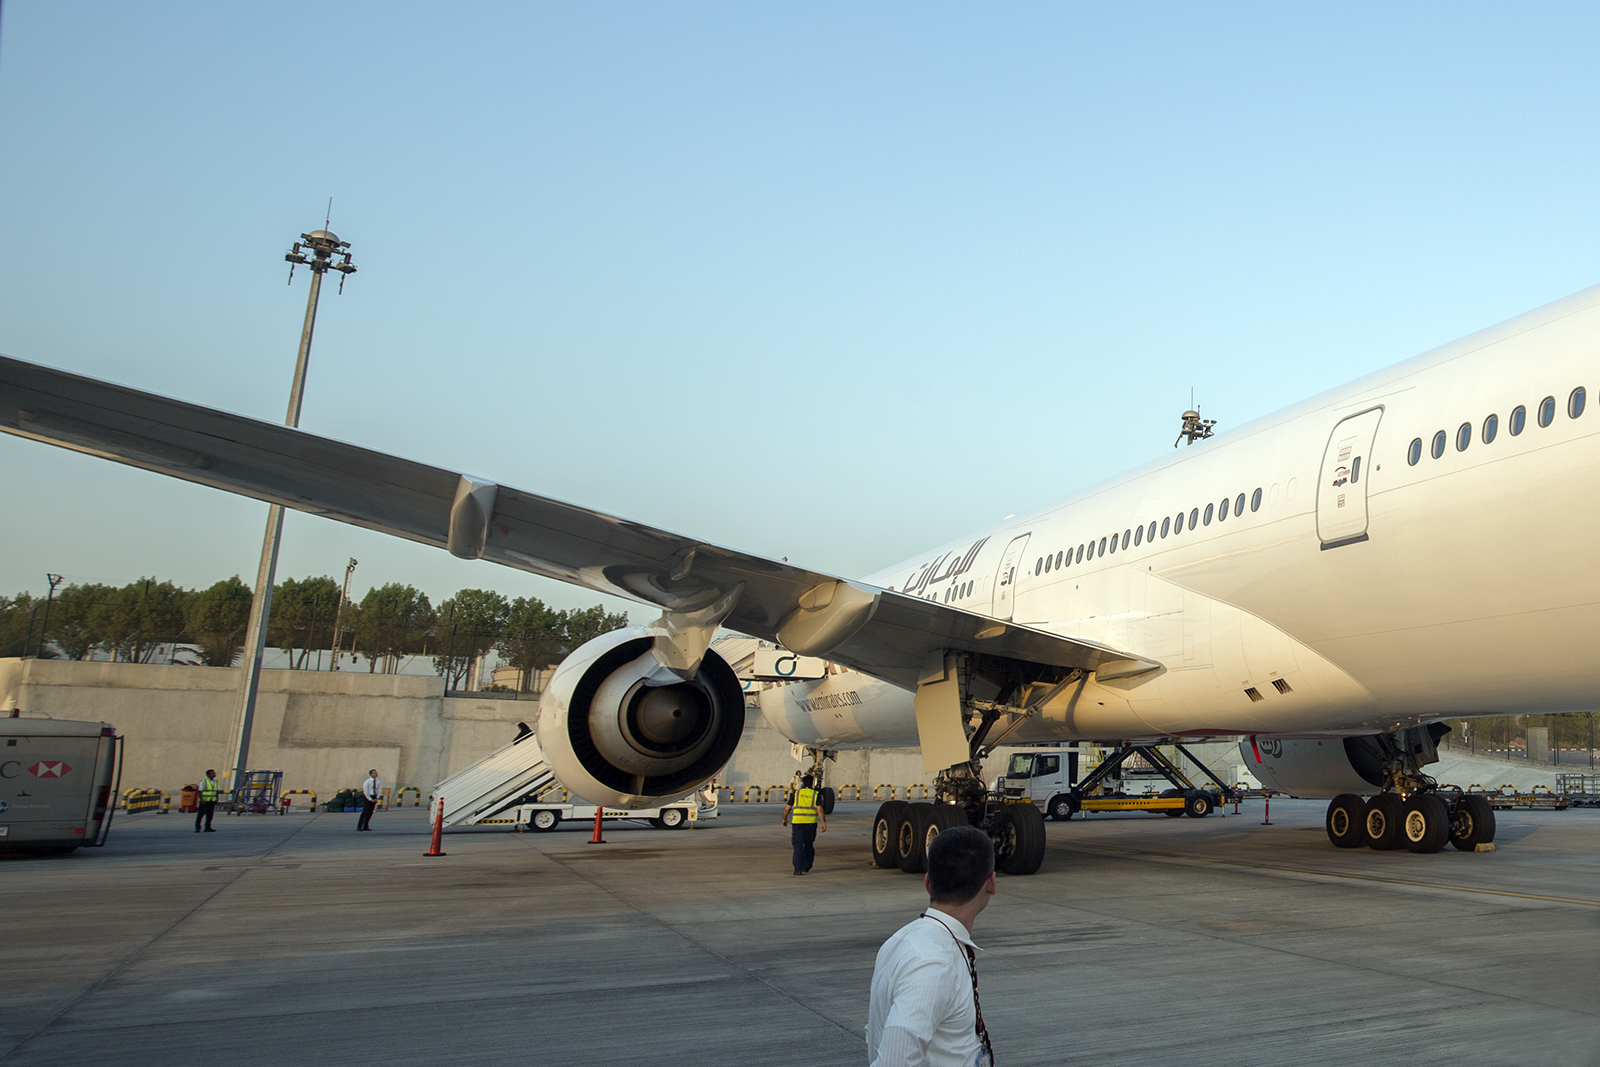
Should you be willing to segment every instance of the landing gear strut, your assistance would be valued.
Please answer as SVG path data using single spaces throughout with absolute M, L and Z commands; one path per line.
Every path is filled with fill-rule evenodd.
M 1495 830 L 1494 811 L 1485 798 L 1440 788 L 1435 780 L 1421 771 L 1423 765 L 1437 761 L 1436 742 L 1449 729 L 1438 723 L 1347 741 L 1352 762 L 1371 780 L 1382 781 L 1385 790 L 1365 800 L 1354 793 L 1335 797 L 1328 808 L 1324 826 L 1331 843 L 1340 848 L 1368 847 L 1382 851 L 1405 849 L 1417 853 L 1439 852 L 1447 842 L 1462 851 L 1491 851 Z

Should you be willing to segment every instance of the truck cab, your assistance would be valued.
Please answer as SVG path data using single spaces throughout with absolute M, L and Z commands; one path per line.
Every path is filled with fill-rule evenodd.
M 1005 773 L 997 784 L 997 791 L 1007 800 L 1027 799 L 1054 818 L 1068 818 L 1075 809 L 1072 790 L 1077 775 L 1078 747 L 1072 746 L 1039 750 L 1019 751 L 1012 754 Z

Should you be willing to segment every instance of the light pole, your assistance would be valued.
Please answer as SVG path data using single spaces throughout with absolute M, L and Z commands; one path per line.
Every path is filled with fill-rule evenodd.
M 63 580 L 63 576 L 52 573 L 47 573 L 47 579 L 49 583 L 49 592 L 42 623 L 37 656 L 42 657 L 47 632 L 50 613 L 54 594 L 58 586 Z
M 349 598 L 349 590 L 353 573 L 359 562 L 353 557 L 349 557 L 347 564 L 344 580 L 335 614 L 332 663 L 331 670 L 339 671 L 339 658 L 342 647 L 342 608 Z
M 231 788 L 236 790 L 245 782 L 256 698 L 258 691 L 261 659 L 264 652 L 278 550 L 281 539 L 283 508 L 275 503 L 270 507 L 246 636 L 237 717 L 237 740 Z M 340 291 L 345 277 L 357 270 L 350 260 L 349 245 L 325 228 L 302 234 L 285 258 L 291 264 L 290 283 L 296 265 L 306 265 L 313 274 L 285 422 L 289 426 L 297 428 L 323 275 L 331 269 L 341 273 Z

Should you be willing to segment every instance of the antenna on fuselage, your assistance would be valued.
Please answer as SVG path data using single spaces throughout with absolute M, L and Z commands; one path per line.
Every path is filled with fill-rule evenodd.
M 1201 418 L 1198 406 L 1194 401 L 1194 391 L 1191 387 L 1191 407 L 1182 414 L 1182 423 L 1179 434 L 1174 443 L 1174 448 L 1186 441 L 1191 445 L 1197 440 L 1211 437 L 1217 420 L 1205 420 Z

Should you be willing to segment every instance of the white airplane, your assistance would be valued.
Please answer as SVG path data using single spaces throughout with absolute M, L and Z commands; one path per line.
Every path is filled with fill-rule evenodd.
M 0 359 L 0 430 L 377 530 L 660 607 L 658 622 L 597 637 L 563 662 L 539 707 L 537 738 L 559 780 L 590 803 L 636 808 L 699 787 L 731 757 L 745 722 L 740 684 L 709 642 L 723 626 L 835 664 L 825 677 L 766 690 L 762 709 L 774 728 L 816 754 L 856 747 L 919 745 L 940 803 L 885 806 L 874 823 L 874 857 L 916 868 L 932 833 L 961 821 L 988 829 L 1003 870 L 1030 874 L 1043 860 L 1043 818 L 1031 804 L 1008 804 L 985 788 L 977 761 L 997 742 L 1237 737 L 1266 784 L 1302 796 L 1331 796 L 1327 834 L 1339 846 L 1477 849 L 1493 840 L 1493 813 L 1481 798 L 1441 791 L 1426 773 L 1446 717 L 1593 709 L 1600 686 L 1600 555 L 1589 545 L 1600 516 L 1600 415 L 1585 420 L 1588 380 L 1600 375 L 1600 287 L 1595 287 L 1186 448 L 1044 509 L 1016 517 L 858 581 L 823 574 L 311 434 L 21 362 Z

